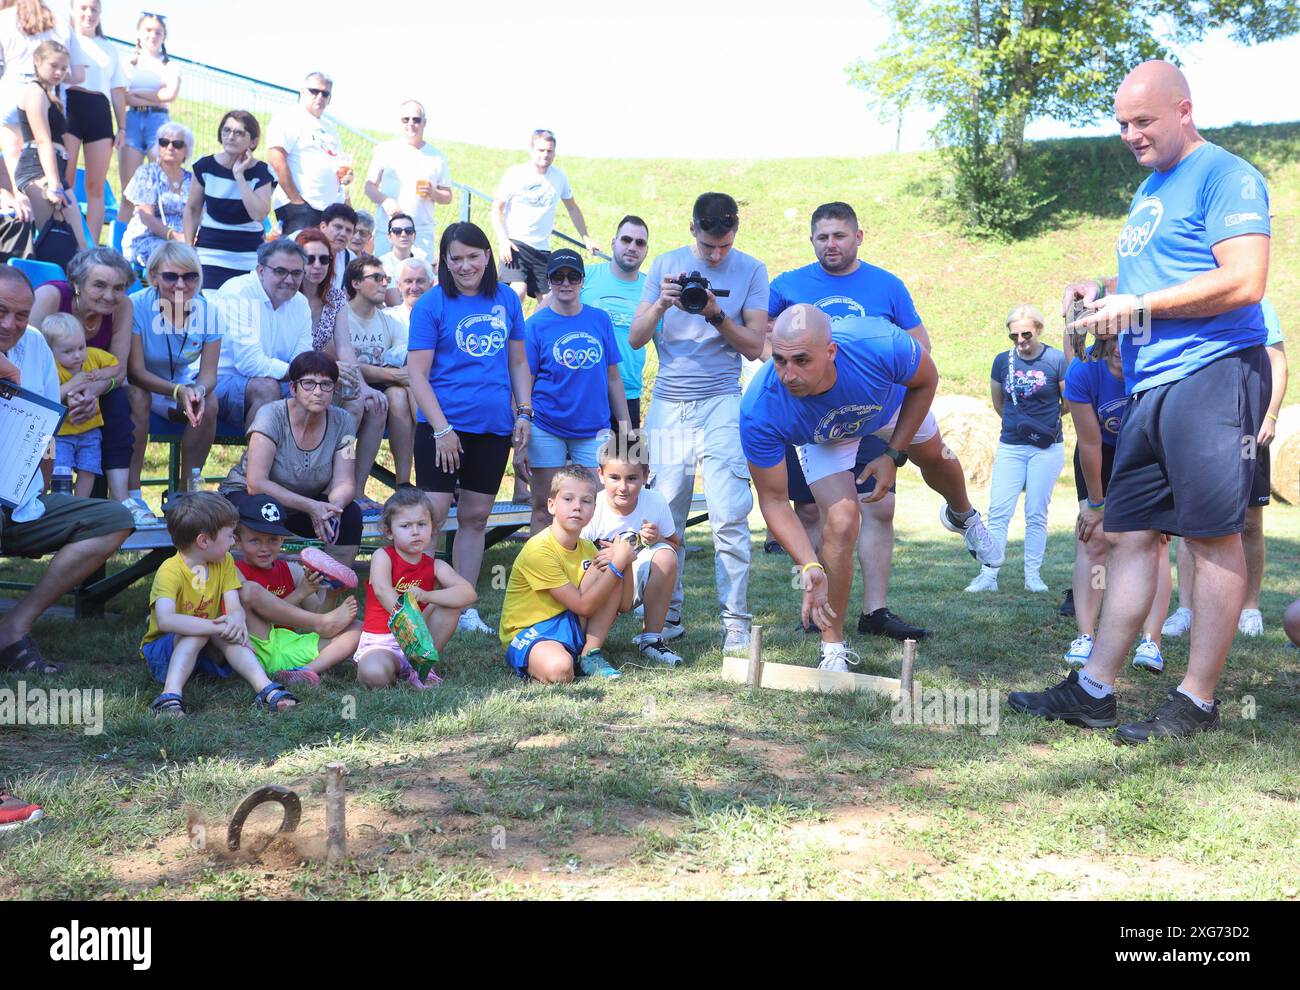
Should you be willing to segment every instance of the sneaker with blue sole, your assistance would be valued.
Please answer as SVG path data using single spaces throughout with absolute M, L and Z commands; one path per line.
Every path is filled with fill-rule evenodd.
M 1081 670 L 1087 663 L 1090 657 L 1094 641 L 1092 636 L 1088 634 L 1080 634 L 1073 642 L 1064 656 L 1064 660 L 1071 670 Z
M 585 676 L 603 678 L 609 680 L 616 680 L 621 678 L 622 674 L 610 665 L 598 649 L 579 657 L 579 668 Z
M 1135 669 L 1147 671 L 1154 674 L 1160 674 L 1164 668 L 1164 661 L 1159 647 L 1154 641 L 1147 637 L 1143 637 L 1135 652 L 1132 665 Z

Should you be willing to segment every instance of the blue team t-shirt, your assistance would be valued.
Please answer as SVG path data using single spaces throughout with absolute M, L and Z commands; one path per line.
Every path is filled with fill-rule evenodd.
M 591 438 L 608 426 L 611 416 L 608 392 L 609 384 L 608 367 L 621 362 L 610 316 L 602 309 L 584 305 L 577 315 L 562 315 L 549 308 L 538 309 L 525 323 L 525 347 L 534 380 L 532 398 L 536 425 L 550 434 L 567 438 Z
M 632 348 L 628 339 L 630 327 L 640 301 L 646 276 L 638 271 L 635 281 L 628 282 L 620 280 L 611 273 L 609 262 L 587 268 L 580 300 L 584 305 L 602 309 L 609 315 L 615 332 L 614 337 L 620 357 L 620 373 L 627 399 L 638 399 L 642 395 L 646 348 Z
M 430 350 L 434 351 L 429 380 L 448 423 L 459 432 L 501 435 L 511 435 L 514 424 L 508 341 L 524 340 L 524 320 L 519 299 L 509 287 L 499 283 L 494 297 L 479 295 L 450 297 L 437 284 L 416 301 L 410 316 L 409 351 Z M 427 422 L 422 410 L 418 415 L 418 422 Z
M 768 307 L 769 316 L 774 318 L 794 304 L 812 304 L 827 314 L 833 324 L 850 317 L 884 317 L 906 331 L 913 329 L 922 323 L 910 294 L 901 279 L 884 269 L 860 261 L 858 268 L 849 275 L 831 275 L 818 262 L 781 274 L 771 283 Z
M 1117 244 L 1120 293 L 1139 294 L 1175 286 L 1218 266 L 1212 250 L 1217 243 L 1244 234 L 1270 234 L 1268 189 L 1262 175 L 1244 160 L 1209 142 L 1199 147 L 1168 172 L 1155 172 L 1140 185 L 1133 199 L 1127 222 Z M 1120 338 L 1125 374 L 1134 392 L 1177 381 L 1226 355 L 1265 342 L 1265 324 L 1258 303 L 1210 317 L 1154 319 L 1145 342 L 1132 330 Z
M 1267 334 L 1265 342 L 1266 346 L 1273 346 L 1284 342 L 1284 336 L 1276 309 L 1268 298 L 1263 298 L 1260 303 L 1261 310 L 1264 318 Z
M 991 380 L 1000 386 L 1005 398 L 1002 414 L 1001 442 L 1013 445 L 1028 445 L 1029 441 L 1018 436 L 1016 427 L 1021 423 L 1038 425 L 1055 433 L 1055 442 L 1063 442 L 1060 407 L 1061 384 L 1065 378 L 1066 364 L 1063 352 L 1046 344 L 1040 354 L 1030 362 L 1016 354 L 1012 377 L 1008 376 L 1008 351 L 999 352 L 992 363 Z
M 835 364 L 837 379 L 831 389 L 819 395 L 796 399 L 779 380 L 773 361 L 766 362 L 749 385 L 741 401 L 740 433 L 746 459 L 758 467 L 772 467 L 784 460 L 786 445 L 819 444 L 868 435 L 883 427 L 901 406 L 906 391 L 905 384 L 915 376 L 923 351 L 915 340 L 885 318 L 876 317 L 853 317 L 836 322 L 831 335 L 838 348 Z
M 1124 380 L 1116 378 L 1110 371 L 1105 360 L 1075 360 L 1068 368 L 1066 375 L 1065 397 L 1069 402 L 1086 403 L 1092 406 L 1099 422 L 1102 442 L 1112 446 L 1116 443 L 1128 404 L 1129 398 Z

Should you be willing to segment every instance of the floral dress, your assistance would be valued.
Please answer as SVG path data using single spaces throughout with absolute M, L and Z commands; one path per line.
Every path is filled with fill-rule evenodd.
M 135 173 L 123 194 L 124 198 L 137 206 L 151 206 L 160 220 L 172 231 L 184 233 L 184 213 L 193 176 L 189 170 L 183 170 L 179 192 L 174 189 L 166 174 L 156 162 L 145 162 Z M 122 250 L 126 257 L 142 267 L 146 265 L 152 252 L 166 241 L 147 230 L 138 209 L 133 214 L 123 238 Z

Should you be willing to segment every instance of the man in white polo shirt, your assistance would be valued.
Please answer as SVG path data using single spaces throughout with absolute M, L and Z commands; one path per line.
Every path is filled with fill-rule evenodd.
M 403 138 L 379 144 L 374 150 L 365 187 L 365 194 L 379 206 L 376 228 L 375 255 L 381 257 L 391 249 L 387 232 L 392 218 L 399 213 L 407 213 L 415 228 L 414 250 L 417 255 L 427 258 L 437 258 L 436 225 L 434 211 L 435 204 L 449 204 L 452 200 L 451 178 L 446 159 L 440 150 L 423 139 L 428 116 L 422 103 L 410 99 L 399 108 Z
M 285 236 L 289 236 L 304 228 L 318 226 L 325 207 L 345 200 L 344 188 L 352 179 L 350 166 L 344 164 L 341 139 L 337 128 L 322 117 L 332 97 L 333 81 L 323 73 L 313 72 L 305 78 L 299 106 L 275 115 L 267 134 L 268 159 L 278 181 L 272 203 Z

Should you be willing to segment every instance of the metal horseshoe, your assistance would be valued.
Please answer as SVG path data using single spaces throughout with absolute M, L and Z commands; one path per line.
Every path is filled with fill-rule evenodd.
M 284 810 L 284 816 L 276 834 L 291 833 L 295 831 L 301 819 L 301 804 L 299 798 L 295 792 L 279 785 L 267 785 L 249 794 L 238 806 L 230 822 L 227 842 L 229 850 L 236 851 L 240 848 L 242 828 L 250 813 L 263 803 L 272 802 L 280 803 Z

